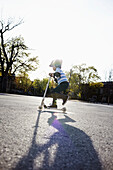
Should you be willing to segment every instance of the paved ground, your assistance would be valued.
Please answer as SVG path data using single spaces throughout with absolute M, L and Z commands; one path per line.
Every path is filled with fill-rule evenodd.
M 53 111 L 47 110 L 40 112 L 37 108 L 40 104 L 42 98 L 26 96 L 6 94 L 0 94 L 0 170 L 18 169 L 27 170 L 61 170 L 65 169 L 70 170 L 70 169 L 75 170 L 113 170 L 113 106 L 107 105 L 85 103 L 81 102 L 73 101 L 68 101 L 66 105 L 67 109 L 66 115 L 60 111 Z M 52 101 L 50 98 L 46 98 L 46 104 Z M 61 101 L 59 101 L 59 105 L 61 105 Z

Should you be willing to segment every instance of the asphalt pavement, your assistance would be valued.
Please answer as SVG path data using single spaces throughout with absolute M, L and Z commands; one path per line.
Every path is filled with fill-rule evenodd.
M 40 111 L 38 108 L 40 105 L 42 99 L 41 97 L 27 96 L 22 95 L 6 94 L 0 93 L 0 170 L 55 170 L 109 170 L 113 170 L 113 105 L 95 104 L 69 100 L 66 104 L 67 111 L 64 113 L 58 110 L 47 110 L 47 109 Z M 46 98 L 45 103 L 46 101 L 47 106 L 53 100 L 50 98 Z M 58 105 L 60 109 L 62 101 L 58 99 Z

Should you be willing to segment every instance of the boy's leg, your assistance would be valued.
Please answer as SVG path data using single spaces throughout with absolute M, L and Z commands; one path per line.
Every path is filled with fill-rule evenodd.
M 50 94 L 53 99 L 52 104 L 50 107 L 55 108 L 57 108 L 57 92 L 58 94 L 61 90 L 59 84 L 57 87 L 52 90 Z
M 49 107 L 57 108 L 57 101 L 56 94 L 55 93 L 51 94 L 51 95 L 53 99 L 52 105 Z
M 68 95 L 66 95 L 59 93 L 54 93 L 51 95 L 53 99 L 52 105 L 50 107 L 58 108 L 57 107 L 57 99 L 59 98 L 63 100 L 62 106 L 63 105 L 66 103 L 66 102 L 68 98 Z
M 59 93 L 63 92 L 68 88 L 69 84 L 68 82 L 64 82 L 60 84 L 55 88 L 50 92 L 52 93 Z
M 68 95 L 66 95 L 59 93 L 55 93 L 55 97 L 58 99 L 59 98 L 63 100 L 62 106 L 63 105 L 66 103 L 66 102 L 68 98 Z
M 53 98 L 53 104 L 51 105 L 54 105 L 54 103 L 57 99 L 58 98 L 64 99 L 63 100 L 63 104 L 62 102 L 63 106 L 66 102 L 68 98 L 68 95 L 61 94 L 61 92 L 66 90 L 68 88 L 69 84 L 68 82 L 63 82 L 65 83 L 62 83 L 59 85 L 54 89 L 53 90 L 51 94 L 51 95 Z M 55 104 L 56 104 L 56 103 L 55 102 Z

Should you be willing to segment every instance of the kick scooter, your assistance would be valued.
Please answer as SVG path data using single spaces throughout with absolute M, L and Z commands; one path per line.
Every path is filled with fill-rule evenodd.
M 50 108 L 50 107 L 45 105 L 44 102 L 47 91 L 49 84 L 49 83 L 51 79 L 51 77 L 49 77 L 48 82 L 46 86 L 46 87 L 43 97 L 41 104 L 39 107 L 40 111 L 41 109 L 42 111 L 43 107 L 47 109 L 50 109 Z M 65 114 L 66 110 L 66 107 L 64 107 L 60 109 L 55 108 L 51 108 L 52 109 L 55 110 L 59 110 L 64 112 Z

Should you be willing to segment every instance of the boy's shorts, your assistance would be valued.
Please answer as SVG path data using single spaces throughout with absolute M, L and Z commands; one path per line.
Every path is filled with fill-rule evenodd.
M 64 91 L 68 88 L 69 84 L 66 80 L 65 82 L 60 83 L 57 87 L 52 90 L 51 93 L 57 93 L 66 92 Z

